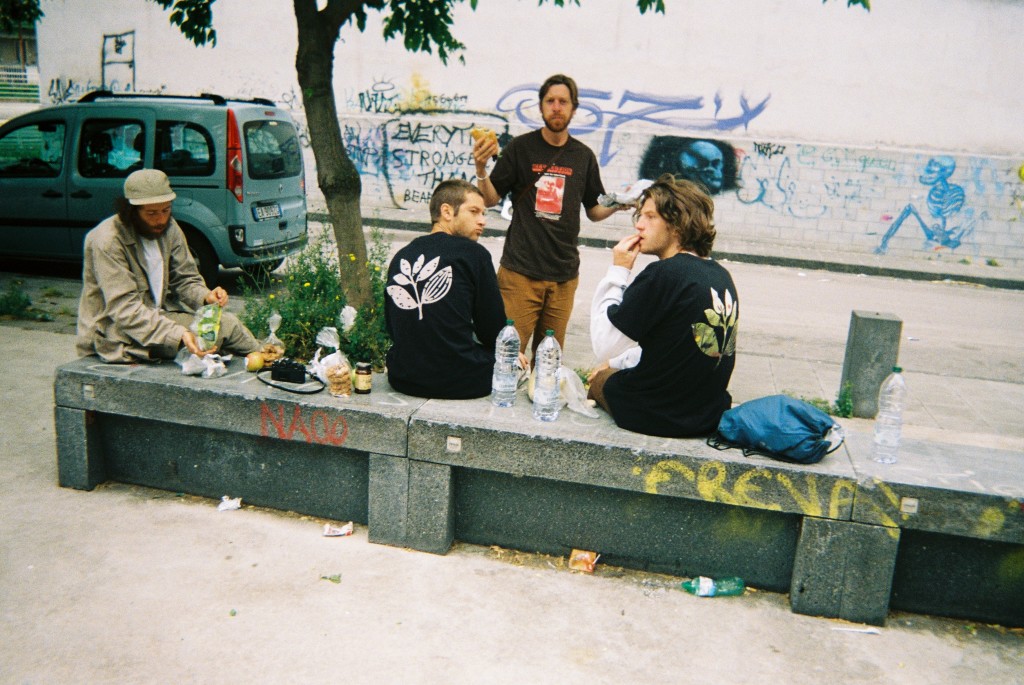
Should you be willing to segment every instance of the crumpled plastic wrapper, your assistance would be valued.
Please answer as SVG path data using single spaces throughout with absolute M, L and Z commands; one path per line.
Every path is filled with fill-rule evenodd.
M 341 526 L 334 526 L 329 523 L 325 523 L 322 535 L 326 537 L 340 537 L 353 535 L 354 529 L 354 522 L 349 522 Z
M 588 573 L 593 573 L 595 567 L 600 555 L 595 552 L 582 550 L 572 549 L 569 559 L 569 569 L 581 571 Z
M 196 375 L 205 378 L 215 378 L 225 375 L 227 371 L 226 364 L 232 359 L 232 355 L 220 355 L 213 353 L 200 357 L 189 352 L 187 348 L 181 347 L 174 361 L 181 366 L 183 375 Z
M 635 206 L 644 190 L 653 185 L 654 181 L 646 179 L 641 179 L 633 183 L 622 186 L 614 192 L 605 194 L 599 195 L 598 202 L 601 206 L 608 207 Z
M 350 396 L 352 391 L 351 372 L 351 366 L 346 356 L 339 350 L 340 344 L 340 337 L 336 328 L 332 327 L 325 327 L 317 334 L 316 343 L 320 346 L 308 366 L 310 373 L 320 379 L 326 386 L 330 395 L 338 397 L 345 397 Z M 335 351 L 321 358 L 324 347 L 332 347 Z
M 220 511 L 236 510 L 241 508 L 241 498 L 231 498 L 227 495 L 223 495 L 217 509 Z

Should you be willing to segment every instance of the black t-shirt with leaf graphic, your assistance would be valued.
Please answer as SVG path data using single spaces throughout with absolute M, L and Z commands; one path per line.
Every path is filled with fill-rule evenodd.
M 385 300 L 385 320 L 393 343 L 387 355 L 388 379 L 394 389 L 413 396 L 443 399 L 464 399 L 482 397 L 490 393 L 496 336 L 505 324 L 505 312 L 490 254 L 486 248 L 469 239 L 438 232 L 418 237 L 396 253 L 389 266 Z
M 736 290 L 729 272 L 714 260 L 706 260 L 686 253 L 649 264 L 624 291 L 622 303 L 608 307 L 608 317 L 613 325 L 640 345 L 643 354 L 637 367 L 622 370 L 610 376 L 603 390 L 617 425 L 634 432 L 665 437 L 686 437 L 710 434 L 716 429 L 722 413 L 730 408 L 732 400 L 727 388 L 734 368 L 738 310 Z

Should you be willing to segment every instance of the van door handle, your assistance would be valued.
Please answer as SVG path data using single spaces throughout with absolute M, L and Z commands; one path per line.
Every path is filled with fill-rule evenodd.
M 63 197 L 63 194 L 55 190 L 49 189 L 42 193 L 42 197 L 47 198 L 59 198 Z
M 77 199 L 88 199 L 94 196 L 86 190 L 80 190 L 71 194 L 70 197 Z
M 279 230 L 286 230 L 287 228 L 288 222 L 286 221 L 281 221 L 279 224 Z

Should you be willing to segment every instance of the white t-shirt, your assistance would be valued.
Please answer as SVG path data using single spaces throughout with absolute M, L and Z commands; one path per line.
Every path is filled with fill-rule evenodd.
M 162 304 L 163 280 L 163 258 L 157 241 L 144 238 L 141 238 L 142 243 L 148 280 L 150 288 L 155 304 L 159 308 Z

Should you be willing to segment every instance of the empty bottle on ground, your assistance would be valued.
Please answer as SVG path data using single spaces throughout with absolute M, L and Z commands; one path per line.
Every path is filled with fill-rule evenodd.
M 492 378 L 492 389 L 491 400 L 493 405 L 497 407 L 510 407 L 514 405 L 519 373 L 518 364 L 518 357 L 520 349 L 520 337 L 510 318 L 496 337 L 495 352 L 495 360 Z
M 876 462 L 887 464 L 896 463 L 901 440 L 902 418 L 907 396 L 907 388 L 899 366 L 894 366 L 892 372 L 883 383 L 879 391 L 878 408 L 874 429 L 874 440 L 872 456 Z
M 561 406 L 561 395 L 558 375 L 561 364 L 561 348 L 552 330 L 547 330 L 544 339 L 537 348 L 534 362 L 536 369 L 533 403 L 533 410 L 534 418 L 543 421 L 553 421 L 557 419 Z
M 717 579 L 701 576 L 682 582 L 681 587 L 691 594 L 702 597 L 725 596 L 735 596 L 742 595 L 745 590 L 745 583 L 740 577 L 728 577 Z

